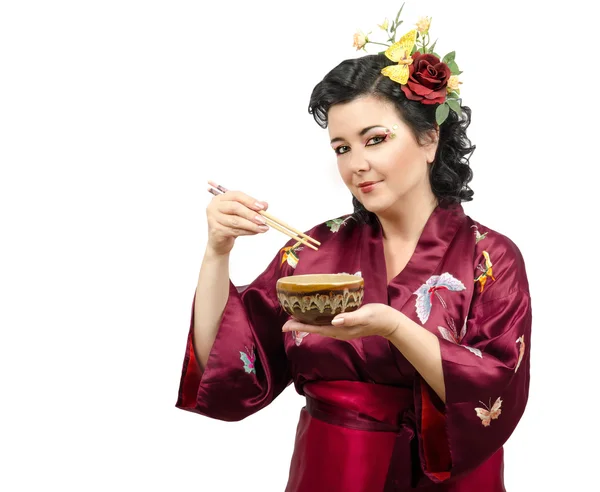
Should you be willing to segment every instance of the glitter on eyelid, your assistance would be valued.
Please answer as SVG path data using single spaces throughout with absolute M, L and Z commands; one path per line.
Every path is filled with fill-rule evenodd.
M 391 138 L 396 138 L 396 133 L 388 130 L 386 132 L 390 137 Z M 392 130 L 396 130 L 398 129 L 398 125 L 397 124 L 392 126 Z

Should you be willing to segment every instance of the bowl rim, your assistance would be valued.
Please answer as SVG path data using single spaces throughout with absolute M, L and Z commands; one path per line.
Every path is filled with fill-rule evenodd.
M 318 290 L 334 287 L 360 287 L 364 285 L 364 278 L 358 275 L 341 273 L 339 274 L 325 273 L 304 274 L 288 276 L 279 278 L 276 285 L 277 289 L 288 289 L 290 286 L 295 289 Z M 301 279 L 305 279 L 309 277 L 329 277 L 343 277 L 343 281 L 342 279 L 336 281 L 332 278 L 331 280 L 320 281 L 313 284 L 308 283 L 306 284 L 298 283 L 297 280 Z

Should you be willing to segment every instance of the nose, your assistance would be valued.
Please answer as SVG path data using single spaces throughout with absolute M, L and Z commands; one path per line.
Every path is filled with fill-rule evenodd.
M 370 169 L 370 165 L 366 157 L 363 153 L 357 151 L 357 152 L 353 151 L 350 157 L 350 161 L 349 165 L 351 170 L 356 173 L 368 171 Z

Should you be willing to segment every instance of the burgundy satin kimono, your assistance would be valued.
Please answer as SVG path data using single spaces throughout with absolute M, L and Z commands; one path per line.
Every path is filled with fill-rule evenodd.
M 219 330 L 204 371 L 200 370 L 191 344 L 193 311 L 176 407 L 225 421 L 241 420 L 266 406 L 293 381 L 297 392 L 306 397 L 306 406 L 301 410 L 286 492 L 368 492 L 408 490 L 470 492 L 503 492 L 503 447 L 522 416 L 528 399 L 531 305 L 524 262 L 518 248 L 508 238 L 466 217 L 461 205 L 447 209 L 437 207 L 428 220 L 415 251 L 405 269 L 388 284 L 380 225 L 360 225 L 352 215 L 321 224 L 307 232 L 323 244 L 317 252 L 307 248 L 292 249 L 292 240 L 251 285 L 239 289 L 230 284 L 230 293 Z M 281 333 L 281 327 L 288 318 L 277 302 L 275 286 L 278 277 L 301 273 L 361 273 L 365 285 L 364 303 L 387 303 L 439 337 L 447 402 L 443 403 L 396 348 L 383 337 L 374 336 L 345 341 L 303 333 Z

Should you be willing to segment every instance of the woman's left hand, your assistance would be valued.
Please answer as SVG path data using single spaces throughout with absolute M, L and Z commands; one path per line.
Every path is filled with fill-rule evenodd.
M 357 310 L 352 312 L 338 314 L 333 320 L 331 325 L 320 326 L 304 324 L 293 319 L 288 320 L 283 326 L 282 331 L 294 331 L 312 333 L 343 340 L 347 340 L 370 336 L 378 335 L 387 338 L 391 336 L 400 324 L 403 314 L 397 310 L 388 305 L 376 303 L 364 305 Z

